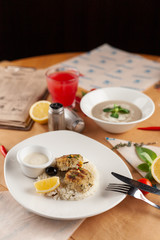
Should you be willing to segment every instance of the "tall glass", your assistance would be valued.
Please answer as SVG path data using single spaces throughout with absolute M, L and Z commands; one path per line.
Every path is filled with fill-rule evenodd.
M 46 73 L 46 74 L 48 89 L 52 97 L 52 101 L 55 102 L 61 103 L 65 107 L 69 106 L 74 107 L 75 105 L 75 100 L 77 89 L 78 89 L 79 73 L 76 69 L 71 69 L 62 67 L 57 69 L 53 68 L 48 69 L 48 70 Z

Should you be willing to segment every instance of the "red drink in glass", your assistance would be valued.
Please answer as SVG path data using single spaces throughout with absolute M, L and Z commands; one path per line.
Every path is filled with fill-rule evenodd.
M 73 106 L 75 103 L 75 99 L 76 93 L 78 86 L 79 73 L 74 70 L 57 71 L 53 71 L 52 69 L 47 72 L 47 79 L 48 89 L 52 97 L 52 101 L 55 102 L 57 102 L 63 104 L 64 107 L 69 106 Z

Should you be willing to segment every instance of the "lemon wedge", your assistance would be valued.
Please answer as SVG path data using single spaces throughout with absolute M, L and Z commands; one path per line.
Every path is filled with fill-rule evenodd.
M 160 156 L 158 156 L 153 162 L 151 166 L 151 171 L 152 175 L 156 182 L 160 183 Z
M 54 177 L 56 176 L 45 179 L 40 180 L 34 183 L 35 189 L 36 187 L 36 192 L 41 193 L 47 193 L 53 191 L 60 185 L 60 181 L 59 177 Z
M 48 115 L 49 105 L 52 103 L 46 100 L 41 100 L 36 102 L 31 106 L 31 107 L 29 111 L 29 114 L 33 121 L 34 120 L 36 122 L 41 123 L 39 124 L 44 124 L 48 122 Z

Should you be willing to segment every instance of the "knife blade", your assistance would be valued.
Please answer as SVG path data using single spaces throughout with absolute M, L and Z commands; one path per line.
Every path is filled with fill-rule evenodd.
M 148 192 L 155 194 L 160 195 L 160 190 L 154 187 L 149 186 L 145 184 L 129 178 L 114 172 L 111 172 L 112 175 L 118 179 L 132 186 Z

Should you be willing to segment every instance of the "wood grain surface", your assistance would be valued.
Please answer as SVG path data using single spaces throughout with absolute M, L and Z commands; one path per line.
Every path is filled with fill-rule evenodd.
M 127 196 L 122 202 L 112 209 L 96 216 L 88 218 L 84 221 L 78 229 L 74 232 L 69 240 L 129 240 L 127 239 L 135 240 L 139 240 L 143 239 L 148 240 L 159 240 L 159 234 L 160 232 L 159 227 L 160 211 L 142 202 L 131 197 Z M 119 134 L 112 134 L 104 131 L 91 120 L 82 113 L 77 105 L 76 107 L 79 115 L 84 119 L 86 126 L 82 134 L 90 137 L 100 142 L 111 149 L 110 144 L 105 139 L 105 137 L 113 137 L 136 142 L 157 142 L 156 146 L 160 146 L 160 131 L 147 131 L 137 130 L 137 126 L 125 133 Z M 25 66 L 28 67 L 44 68 L 76 56 L 81 53 L 68 53 L 66 54 L 56 54 L 30 58 L 17 60 L 12 62 L 4 61 L 0 63 L 2 66 L 11 65 Z M 8 130 L 0 129 L 0 144 L 2 144 L 9 150 L 18 143 L 29 137 L 48 131 L 47 125 L 42 125 L 35 123 L 30 131 L 26 131 Z M 156 126 L 160 125 L 160 91 L 153 86 L 144 92 L 153 99 L 156 109 L 154 114 L 147 120 L 139 124 L 138 127 L 151 126 Z M 6 191 L 7 189 L 4 178 L 4 159 L 2 155 L 0 155 L 0 191 Z M 122 158 L 130 170 L 134 178 L 136 179 L 140 178 L 139 173 Z M 148 198 L 158 204 L 160 204 L 160 197 L 152 194 L 148 194 Z M 149 59 L 160 61 L 160 57 L 143 55 L 145 57 Z M 80 87 L 79 93 L 80 95 L 81 88 Z M 50 101 L 50 96 L 48 98 Z

